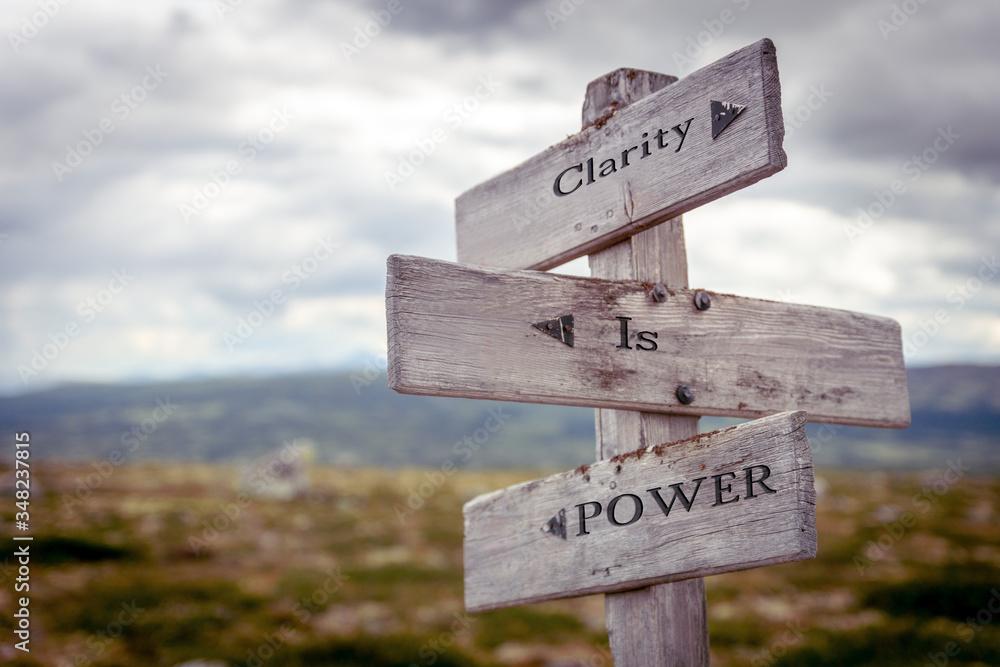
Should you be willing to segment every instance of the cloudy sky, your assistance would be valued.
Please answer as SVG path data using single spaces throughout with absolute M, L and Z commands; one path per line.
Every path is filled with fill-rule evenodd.
M 78 380 L 114 381 L 292 372 L 378 363 L 385 347 L 384 297 L 385 259 L 391 252 L 455 259 L 454 198 L 578 130 L 586 83 L 620 66 L 684 75 L 765 36 L 775 40 L 781 77 L 788 167 L 779 174 L 685 216 L 691 285 L 755 297 L 850 309 L 897 318 L 903 326 L 909 364 L 1000 363 L 1000 132 L 996 121 L 1000 102 L 1000 8 L 995 1 L 875 0 L 828 3 L 752 0 L 653 3 L 592 0 L 482 2 L 214 0 L 126 3 L 97 0 L 5 0 L 0 55 L 0 188 L 0 392 L 11 394 Z M 401 182 L 386 183 L 399 161 L 438 130 L 433 153 Z M 587 274 L 585 260 L 564 270 Z

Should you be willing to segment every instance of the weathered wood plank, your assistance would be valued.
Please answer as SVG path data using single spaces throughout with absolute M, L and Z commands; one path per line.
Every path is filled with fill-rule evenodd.
M 702 577 L 606 595 L 606 624 L 615 667 L 646 667 L 652 665 L 667 667 L 708 667 L 710 663 L 705 585 Z
M 458 256 L 460 261 L 497 267 L 546 269 L 619 242 L 629 236 L 755 182 L 782 169 L 787 161 L 781 146 L 784 132 L 780 104 L 780 91 L 774 45 L 767 38 L 738 51 L 604 118 L 520 165 L 462 194 L 456 201 Z M 745 107 L 726 129 L 713 138 L 711 101 L 739 104 Z
M 710 661 L 709 638 L 704 578 L 696 578 L 605 595 L 606 624 L 612 653 L 616 667 L 644 667 L 650 664 L 677 667 L 708 667 Z M 682 219 L 678 217 L 637 234 L 622 242 L 589 257 L 592 277 L 613 279 L 636 279 L 662 283 L 671 288 L 688 288 L 686 255 Z M 656 442 L 673 442 L 698 435 L 699 417 L 605 409 L 595 409 L 598 460 L 626 453 L 636 443 L 643 447 Z M 588 100 L 594 85 L 588 86 Z
M 465 504 L 465 598 L 468 611 L 480 611 L 565 597 L 614 591 L 811 558 L 816 552 L 815 505 L 811 450 L 805 431 L 805 414 L 801 411 L 776 415 L 675 443 L 655 446 L 479 497 Z
M 643 282 L 659 282 L 670 288 L 688 288 L 685 244 L 682 220 L 678 217 L 665 223 L 638 233 L 620 243 L 588 256 L 592 277 L 616 280 L 639 280 Z M 595 421 L 597 437 L 597 461 L 631 450 L 636 443 L 644 446 L 653 442 L 664 442 L 684 439 L 698 433 L 698 417 L 649 413 L 596 408 Z M 646 440 L 648 433 L 653 436 Z
M 611 281 L 528 271 L 505 271 L 395 254 L 388 259 L 387 304 L 390 387 L 404 393 L 751 418 L 788 410 L 807 410 L 811 421 L 904 428 L 910 420 L 899 324 L 891 319 L 837 310 L 712 294 L 710 309 L 696 310 L 693 290 L 671 290 L 662 304 L 654 300 L 654 285 L 632 281 Z M 572 347 L 531 325 L 572 313 L 575 343 Z M 680 384 L 690 388 L 694 401 L 684 405 L 676 395 Z M 622 326 L 629 332 L 622 346 Z

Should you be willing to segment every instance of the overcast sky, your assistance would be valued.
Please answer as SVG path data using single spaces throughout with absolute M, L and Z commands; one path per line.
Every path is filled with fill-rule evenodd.
M 940 0 L 809 2 L 749 0 L 650 3 L 591 0 L 480 2 L 198 1 L 6 0 L 0 54 L 0 315 L 0 393 L 17 393 L 77 380 L 118 381 L 317 370 L 378 362 L 385 348 L 385 259 L 391 252 L 455 259 L 454 200 L 459 194 L 579 130 L 581 101 L 588 81 L 623 66 L 684 75 L 765 36 L 777 45 L 789 166 L 770 179 L 685 215 L 691 285 L 748 296 L 849 309 L 897 318 L 903 327 L 908 364 L 1000 363 L 1000 126 L 1000 8 L 994 0 L 947 2 Z M 436 147 L 412 173 L 390 187 L 386 178 L 417 145 Z M 586 275 L 585 260 L 567 268 Z

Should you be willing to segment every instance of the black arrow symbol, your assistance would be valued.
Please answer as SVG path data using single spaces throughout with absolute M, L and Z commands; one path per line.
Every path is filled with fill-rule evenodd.
M 536 323 L 531 326 L 572 347 L 574 346 L 574 321 L 572 313 L 552 319 Z
M 728 102 L 722 102 L 710 100 L 712 123 L 712 136 L 714 140 L 746 107 L 745 105 L 739 105 Z
M 566 516 L 565 509 L 561 509 L 558 513 L 549 520 L 542 529 L 542 531 L 565 540 L 567 539 Z

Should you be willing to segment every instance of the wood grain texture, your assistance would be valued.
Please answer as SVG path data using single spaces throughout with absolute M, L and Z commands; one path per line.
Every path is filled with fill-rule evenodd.
M 904 428 L 910 420 L 899 324 L 890 319 L 837 310 L 713 294 L 710 310 L 697 311 L 691 290 L 673 290 L 663 304 L 653 300 L 651 283 L 600 280 L 529 271 L 505 271 L 395 254 L 388 259 L 387 294 L 389 385 L 403 393 L 587 406 L 687 414 L 753 418 L 788 410 L 807 410 L 811 421 Z M 575 319 L 575 347 L 571 347 L 532 327 L 532 323 L 572 313 Z M 629 344 L 641 330 L 657 332 L 657 351 L 620 350 L 620 317 L 631 317 Z M 691 388 L 696 398 L 690 405 L 680 404 L 675 391 L 681 383 Z
M 708 666 L 710 662 L 705 585 L 703 577 L 606 595 L 606 624 L 615 667 L 685 667 Z
M 629 68 L 621 68 L 596 79 L 588 84 L 582 109 L 582 128 L 604 121 L 614 113 L 652 94 L 677 81 L 678 77 L 649 71 Z
M 678 441 L 698 435 L 698 417 L 683 415 L 604 409 L 595 409 L 595 415 L 598 449 L 596 460 L 609 458 L 631 451 L 637 444 L 642 447 L 657 443 Z
M 482 611 L 551 599 L 622 590 L 809 558 L 816 554 L 815 505 L 811 450 L 805 431 L 805 415 L 801 411 L 771 416 L 676 443 L 655 446 L 478 497 L 465 505 L 465 598 L 468 611 Z M 666 514 L 650 489 L 658 489 L 665 504 L 675 500 Z M 679 484 L 689 502 L 675 499 L 673 484 Z M 554 517 L 561 517 L 561 530 L 550 523 Z M 600 503 L 604 511 L 597 513 L 593 502 Z
M 682 219 L 678 217 L 657 226 L 641 232 L 620 243 L 588 256 L 592 277 L 616 280 L 639 280 L 645 282 L 661 283 L 671 288 L 688 288 L 686 254 Z M 651 443 L 681 440 L 698 434 L 698 417 L 605 409 L 599 408 L 595 410 L 598 461 L 630 450 L 635 443 L 644 446 Z
M 460 261 L 497 267 L 547 269 L 619 242 L 629 236 L 755 182 L 782 169 L 787 161 L 781 145 L 784 132 L 780 104 L 780 93 L 774 44 L 767 38 L 738 51 L 622 109 L 516 167 L 462 194 L 456 201 L 458 256 Z M 613 157 L 621 168 L 565 196 L 557 197 L 552 189 L 555 179 L 565 168 L 584 163 L 592 156 L 598 164 Z M 746 105 L 746 109 L 714 140 L 711 132 L 710 100 Z M 630 166 L 622 166 L 621 152 L 646 140 L 656 144 L 645 159 L 638 150 L 631 154 Z M 682 144 L 672 127 L 693 118 Z M 671 134 L 666 148 L 659 148 L 654 134 L 661 129 Z
M 679 667 L 708 667 L 710 657 L 705 584 L 703 577 L 684 580 L 605 595 L 606 622 L 612 654 L 617 667 L 644 667 L 648 665 Z M 678 217 L 639 233 L 614 246 L 589 256 L 592 277 L 600 278 L 642 280 L 662 283 L 671 288 L 686 288 L 688 284 L 686 253 L 682 220 Z M 699 417 L 597 408 L 595 412 L 597 439 L 597 461 L 627 452 L 635 442 L 644 447 L 656 442 L 674 442 L 698 435 Z

